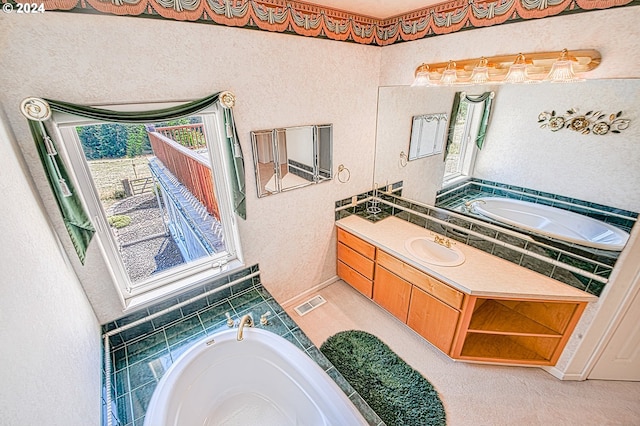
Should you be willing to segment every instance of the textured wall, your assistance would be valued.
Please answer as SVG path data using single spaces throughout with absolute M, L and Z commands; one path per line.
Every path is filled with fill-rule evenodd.
M 100 424 L 101 345 L 99 325 L 88 301 L 71 267 L 65 260 L 40 204 L 33 197 L 29 179 L 23 170 L 15 144 L 11 140 L 0 109 L 0 190 L 4 197 L 0 227 L 0 272 L 0 339 L 2 346 L 0 353 L 0 405 L 0 424 L 8 426 L 37 425 L 83 426 Z
M 592 81 L 574 84 L 550 84 L 526 86 L 518 85 L 506 85 L 498 88 L 485 145 L 478 155 L 473 177 L 526 187 L 634 211 L 640 211 L 640 193 L 637 189 L 637 184 L 640 180 L 640 150 L 637 145 L 640 138 L 640 80 L 627 80 L 620 79 Z M 552 132 L 547 128 L 539 128 L 538 115 L 542 112 L 555 110 L 558 116 L 575 107 L 583 114 L 592 111 L 601 111 L 608 116 L 623 110 L 623 117 L 631 120 L 630 127 L 619 134 L 609 133 L 605 135 L 584 134 L 567 129 Z
M 26 122 L 17 109 L 20 101 L 27 96 L 39 96 L 85 104 L 189 100 L 220 90 L 232 90 L 237 96 L 235 116 L 246 164 L 248 220 L 239 222 L 246 264 L 259 263 L 264 284 L 280 301 L 285 300 L 335 276 L 335 247 L 333 205 L 335 201 L 370 188 L 373 168 L 377 89 L 380 49 L 361 45 L 208 25 L 158 20 L 48 12 L 41 16 L 2 15 L 0 21 L 3 35 L 0 50 L 0 70 L 5 80 L 14 84 L 3 84 L 2 102 L 48 211 L 67 248 L 68 242 L 27 130 Z M 333 181 L 261 199 L 257 199 L 249 133 L 252 130 L 333 122 L 334 142 L 334 171 L 341 162 L 351 170 L 351 181 L 346 184 Z M 101 260 L 98 244 L 93 243 L 89 250 L 85 268 L 72 259 L 101 323 L 121 316 L 121 306 L 105 265 Z

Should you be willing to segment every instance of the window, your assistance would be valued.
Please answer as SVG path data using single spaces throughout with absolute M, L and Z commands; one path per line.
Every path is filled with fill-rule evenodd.
M 225 130 L 222 107 L 216 105 L 189 117 L 157 123 L 136 124 L 106 123 L 60 113 L 53 115 L 64 153 L 68 159 L 77 188 L 96 229 L 96 235 L 126 307 L 130 307 L 209 278 L 236 264 L 241 264 L 239 238 L 232 207 L 230 186 L 225 168 L 228 164 L 222 142 Z
M 445 169 L 443 180 L 445 184 L 458 178 L 472 175 L 477 153 L 484 140 L 489 113 L 493 96 L 492 92 L 488 92 L 474 99 L 470 99 L 463 93 L 458 92 L 456 96 L 460 98 L 459 104 L 454 103 L 454 111 L 452 111 L 452 122 L 449 129 L 448 143 L 445 162 Z

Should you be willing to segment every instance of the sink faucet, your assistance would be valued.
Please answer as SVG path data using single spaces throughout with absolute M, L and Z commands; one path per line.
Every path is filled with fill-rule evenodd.
M 486 204 L 486 201 L 485 201 L 481 199 L 477 199 L 473 200 L 470 200 L 464 203 L 464 205 L 467 211 L 472 212 L 473 208 L 473 206 L 475 203 L 479 203 Z
M 446 248 L 451 248 L 451 243 L 449 239 L 444 237 L 440 237 L 436 235 L 434 237 L 434 242 L 443 246 L 448 247 Z
M 249 327 L 253 327 L 254 323 L 252 318 L 249 314 L 245 314 L 241 319 L 239 323 L 239 326 L 237 334 L 237 340 L 242 342 L 243 338 L 243 330 L 245 325 Z

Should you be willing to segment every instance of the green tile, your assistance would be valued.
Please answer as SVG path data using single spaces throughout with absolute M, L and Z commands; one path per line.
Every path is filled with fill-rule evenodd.
M 168 349 L 168 346 L 165 338 L 164 331 L 160 330 L 152 334 L 126 346 L 128 364 L 131 365 L 141 360 Z
M 233 307 L 237 312 L 244 310 L 249 306 L 262 302 L 263 300 L 259 292 L 252 288 L 251 289 L 229 299 L 229 301 Z
M 122 424 L 128 424 L 133 422 L 133 414 L 130 401 L 130 397 L 129 393 L 128 393 L 116 399 L 117 413 L 119 419 Z
M 130 393 L 131 397 L 131 402 L 134 419 L 139 419 L 144 417 L 147 408 L 153 393 L 157 385 L 157 382 L 151 382 L 135 390 Z
M 128 369 L 130 386 L 132 390 L 134 390 L 152 381 L 156 381 L 160 379 L 168 367 L 171 363 L 171 358 L 168 351 L 163 351 L 163 352 L 153 357 L 148 358 L 131 365 Z
M 359 394 L 355 393 L 349 398 L 354 405 L 358 409 L 365 419 L 369 425 L 374 426 L 384 424 L 380 418 L 370 406 L 366 402 Z
M 554 265 L 536 258 L 532 257 L 533 256 L 524 255 L 521 261 L 521 266 L 544 275 L 549 276 L 553 273 Z
M 235 316 L 235 312 L 231 305 L 228 301 L 223 301 L 225 302 L 219 303 L 209 308 L 199 312 L 198 315 L 203 325 L 207 329 L 225 323 L 227 319 L 225 315 L 228 311 L 233 318 Z
M 599 281 L 592 280 L 587 289 L 587 293 L 588 292 L 598 297 L 600 296 L 606 285 L 605 283 L 597 282 Z
M 165 332 L 168 345 L 171 346 L 185 339 L 190 336 L 200 333 L 204 334 L 204 327 L 202 324 L 198 315 L 195 315 L 179 321 L 165 328 Z
M 348 397 L 355 393 L 355 390 L 335 367 L 330 367 L 326 372 L 342 390 Z

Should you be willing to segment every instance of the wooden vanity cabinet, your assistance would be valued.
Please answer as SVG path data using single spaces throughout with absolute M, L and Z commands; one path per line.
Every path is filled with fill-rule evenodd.
M 412 288 L 412 284 L 388 271 L 378 263 L 376 266 L 374 287 L 373 288 L 373 300 L 403 322 L 406 324 Z
M 373 292 L 373 286 L 374 270 L 376 247 L 353 235 L 339 228 L 337 229 L 337 275 L 343 280 L 355 288 L 369 298 L 372 298 Z
M 428 293 L 414 286 L 412 290 L 411 301 L 408 314 L 407 325 L 443 352 L 448 355 L 453 341 L 459 318 L 460 312 L 439 300 Z
M 384 308 L 453 359 L 485 363 L 551 366 L 556 364 L 588 302 L 557 299 L 526 299 L 515 294 L 508 294 L 497 296 L 480 296 L 464 293 L 338 227 L 338 276 Z
M 457 326 L 464 294 L 383 251 L 379 249 L 377 259 L 373 299 L 446 354 L 449 353 Z

